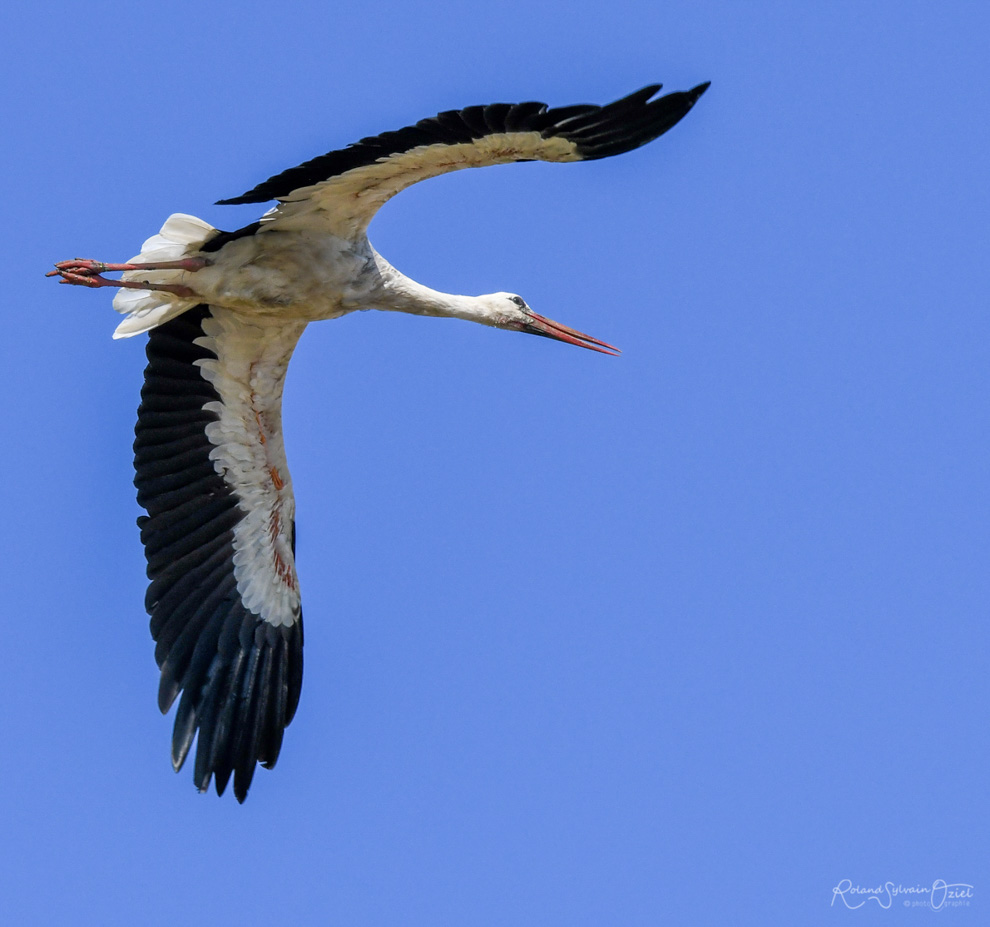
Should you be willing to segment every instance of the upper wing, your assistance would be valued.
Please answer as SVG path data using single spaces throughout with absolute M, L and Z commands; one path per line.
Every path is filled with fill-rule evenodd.
M 392 196 L 416 182 L 454 170 L 527 160 L 562 161 L 592 160 L 620 154 L 643 145 L 664 133 L 685 116 L 709 84 L 704 83 L 689 91 L 672 93 L 651 101 L 662 85 L 654 84 L 605 106 L 579 105 L 549 109 L 545 103 L 494 104 L 444 112 L 400 130 L 365 139 L 275 175 L 239 197 L 218 201 L 222 204 L 258 203 L 277 198 L 281 204 L 264 218 L 262 228 L 309 228 L 321 224 L 340 236 L 351 237 L 363 233 L 374 214 Z
M 294 500 L 281 437 L 281 396 L 286 367 L 305 324 L 261 324 L 222 309 L 200 305 L 151 331 L 134 448 L 138 502 L 149 512 L 139 520 L 151 580 L 146 598 L 161 676 L 158 704 L 164 714 L 182 690 L 174 725 L 171 760 L 178 771 L 199 731 L 194 776 L 196 787 L 205 792 L 213 775 L 220 795 L 233 772 L 236 799 L 244 801 L 258 761 L 270 769 L 278 757 L 284 729 L 296 711 L 302 679 L 302 615 L 294 558 Z

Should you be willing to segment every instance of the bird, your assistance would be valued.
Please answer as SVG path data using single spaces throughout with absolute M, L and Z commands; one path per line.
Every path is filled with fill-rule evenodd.
M 233 775 L 233 794 L 243 804 L 258 766 L 273 768 L 300 698 L 303 667 L 303 619 L 295 557 L 295 502 L 282 438 L 281 407 L 285 370 L 307 324 L 369 309 L 462 319 L 501 329 L 524 332 L 615 356 L 618 348 L 534 312 L 519 295 L 503 292 L 471 297 L 441 293 L 407 277 L 388 263 L 367 240 L 368 225 L 384 202 L 416 182 L 456 170 L 522 161 L 575 162 L 606 158 L 639 148 L 668 131 L 686 115 L 710 85 L 707 81 L 689 90 L 657 96 L 663 85 L 654 83 L 606 105 L 549 106 L 540 102 L 498 103 L 445 111 L 404 128 L 364 139 L 292 167 L 217 205 L 277 203 L 258 220 L 235 231 L 222 231 L 191 215 L 173 214 L 130 262 L 115 264 L 86 259 L 61 261 L 47 274 L 68 285 L 118 288 L 112 306 L 124 316 L 113 338 L 147 334 L 147 362 L 135 429 L 134 460 L 138 504 L 147 512 L 138 519 L 149 581 L 145 599 L 160 677 L 157 706 L 166 715 L 178 698 L 171 741 L 171 764 L 178 773 L 196 742 L 193 778 L 196 789 L 222 795 Z

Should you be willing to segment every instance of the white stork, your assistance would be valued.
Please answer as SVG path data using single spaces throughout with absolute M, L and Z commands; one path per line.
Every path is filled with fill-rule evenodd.
M 174 214 L 128 264 L 112 264 L 80 259 L 55 264 L 61 283 L 119 287 L 113 307 L 126 316 L 114 333 L 116 339 L 149 331 L 145 377 L 134 442 L 138 502 L 149 513 L 139 519 L 150 584 L 145 598 L 161 676 L 158 703 L 165 714 L 181 691 L 172 738 L 172 764 L 179 771 L 199 730 L 193 782 L 206 792 L 213 777 L 221 795 L 233 772 L 235 797 L 244 802 L 258 762 L 271 769 L 300 698 L 304 630 L 294 555 L 294 501 L 281 432 L 281 401 L 286 368 L 306 324 L 368 308 L 464 319 L 499 328 L 532 333 L 605 353 L 618 352 L 612 346 L 534 313 L 521 297 L 504 292 L 474 297 L 444 294 L 405 277 L 376 252 L 365 234 L 370 221 L 385 201 L 417 181 L 464 168 L 531 160 L 562 162 L 600 159 L 635 149 L 663 134 L 683 118 L 709 85 L 705 84 L 653 99 L 661 85 L 651 85 L 611 104 L 550 108 L 540 102 L 470 106 L 353 144 L 296 166 L 221 204 L 279 202 L 259 222 L 225 233 L 190 215 Z M 105 271 L 124 271 L 119 281 L 102 277 Z

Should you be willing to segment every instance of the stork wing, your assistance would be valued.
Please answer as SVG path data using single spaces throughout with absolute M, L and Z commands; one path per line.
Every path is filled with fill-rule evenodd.
M 630 151 L 660 136 L 683 118 L 710 84 L 704 83 L 687 92 L 676 92 L 651 100 L 662 86 L 656 83 L 608 105 L 579 105 L 549 109 L 545 103 L 491 104 L 444 112 L 400 130 L 365 139 L 275 175 L 239 197 L 218 201 L 222 204 L 261 203 L 275 198 L 281 203 L 262 220 L 262 229 L 298 229 L 320 227 L 347 239 L 363 234 L 377 210 L 391 197 L 416 182 L 459 169 L 528 160 L 565 161 L 594 160 Z
M 302 676 L 302 615 L 294 558 L 294 500 L 281 437 L 281 395 L 287 364 L 305 324 L 257 323 L 223 309 L 201 305 L 151 331 L 134 448 L 138 502 L 149 512 L 139 520 L 151 580 L 146 599 L 161 677 L 158 703 L 164 714 L 183 691 L 174 722 L 172 761 L 179 770 L 199 729 L 193 781 L 204 792 L 215 774 L 217 794 L 222 794 L 233 771 L 236 799 L 244 801 L 258 761 L 270 769 L 278 758 L 285 726 L 291 721 L 298 702 Z

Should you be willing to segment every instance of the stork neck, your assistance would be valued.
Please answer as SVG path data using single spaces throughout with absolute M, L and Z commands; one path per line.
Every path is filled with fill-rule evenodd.
M 428 316 L 458 318 L 490 325 L 494 324 L 491 309 L 482 297 L 447 294 L 427 287 L 404 275 L 378 257 L 384 285 L 385 299 L 381 308 L 388 310 Z

